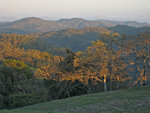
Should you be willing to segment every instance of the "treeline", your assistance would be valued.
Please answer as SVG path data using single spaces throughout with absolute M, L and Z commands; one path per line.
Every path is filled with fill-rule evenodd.
M 105 32 L 106 33 L 100 34 L 101 40 L 92 41 L 92 44 L 84 51 L 80 51 L 76 52 L 76 53 L 69 49 L 65 49 L 65 57 L 59 56 L 55 56 L 49 53 L 34 49 L 23 49 L 25 43 L 29 44 L 40 37 L 31 34 L 26 36 L 22 35 L 10 34 L 4 34 L 0 35 L 0 99 L 0 109 L 7 109 L 14 108 L 37 103 L 41 102 L 48 101 L 55 99 L 66 98 L 72 96 L 80 95 L 84 94 L 115 90 L 127 88 L 136 86 L 141 85 L 145 85 L 149 83 L 150 73 L 150 32 L 140 34 L 136 36 L 128 36 L 122 35 L 122 36 L 117 33 L 113 33 Z M 36 38 L 31 38 L 34 36 Z

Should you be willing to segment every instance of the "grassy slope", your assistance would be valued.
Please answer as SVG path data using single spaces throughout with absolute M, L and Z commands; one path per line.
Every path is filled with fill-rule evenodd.
M 10 110 L 1 110 L 0 113 L 73 113 L 71 112 L 76 113 L 150 113 L 150 86 L 145 86 L 143 87 L 138 87 L 131 89 L 116 91 L 114 91 L 106 93 L 91 94 L 89 95 L 80 96 L 64 99 L 52 101 L 50 102 L 42 103 L 34 105 L 16 109 Z

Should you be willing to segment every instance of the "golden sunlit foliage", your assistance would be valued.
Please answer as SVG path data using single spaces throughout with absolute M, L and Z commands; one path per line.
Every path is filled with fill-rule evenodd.
M 22 69 L 26 67 L 27 65 L 24 64 L 24 62 L 15 60 L 13 59 L 5 59 L 4 61 L 4 65 L 9 66 L 15 68 Z
M 125 88 L 131 87 L 137 85 L 146 85 L 150 77 L 150 33 L 146 33 L 135 36 L 122 36 L 118 33 L 105 32 L 102 34 L 101 32 L 101 39 L 92 41 L 90 46 L 84 51 L 75 52 L 70 49 L 65 49 L 66 57 L 59 56 L 55 56 L 47 52 L 34 49 L 24 49 L 24 44 L 30 45 L 30 43 L 38 39 L 40 35 L 34 34 L 25 35 L 9 34 L 1 34 L 0 37 L 0 85 L 1 90 L 0 93 L 0 108 L 9 108 L 13 108 L 21 106 L 27 105 L 39 102 L 46 101 L 54 99 L 64 98 L 77 95 L 98 92 L 103 91 L 107 91 Z M 80 33 L 80 31 L 73 32 L 71 28 L 69 31 L 71 33 Z M 5 99 L 1 99 L 1 98 L 5 98 L 9 100 L 10 103 L 6 103 Z M 26 97 L 28 101 L 23 102 Z M 93 30 L 89 28 L 88 31 Z M 70 35 L 69 33 L 64 35 Z
M 4 65 L 20 69 L 27 67 L 27 65 L 33 67 L 35 77 L 47 80 L 66 81 L 70 81 L 74 82 L 77 80 L 87 85 L 89 84 L 89 79 L 94 85 L 102 83 L 105 91 L 109 90 L 115 85 L 118 90 L 121 84 L 132 79 L 132 76 L 129 76 L 130 70 L 134 69 L 129 69 L 129 65 L 127 62 L 128 59 L 129 63 L 136 66 L 139 73 L 139 76 L 135 82 L 141 81 L 141 84 L 143 84 L 143 80 L 145 81 L 147 80 L 149 59 L 149 45 L 149 35 L 147 34 L 140 35 L 139 38 L 135 37 L 130 40 L 122 40 L 121 36 L 117 33 L 104 32 L 101 36 L 104 37 L 100 40 L 92 41 L 92 45 L 88 47 L 86 51 L 83 52 L 79 51 L 75 53 L 68 49 L 66 49 L 67 57 L 55 56 L 52 55 L 47 52 L 42 52 L 39 50 L 33 49 L 29 49 L 25 50 L 21 45 L 25 43 L 29 43 L 38 38 L 38 35 L 21 35 L 11 34 L 13 35 L 4 34 L 0 35 L 2 37 L 0 40 L 0 59 L 4 59 Z M 119 48 L 116 44 L 119 39 Z M 36 37 L 33 39 L 32 37 Z

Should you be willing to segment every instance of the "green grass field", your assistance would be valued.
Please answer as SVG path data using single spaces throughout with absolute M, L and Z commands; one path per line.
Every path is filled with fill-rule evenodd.
M 34 105 L 24 107 L 16 109 L 10 110 L 0 110 L 0 113 L 150 113 L 150 86 L 145 86 L 143 87 L 138 87 L 131 89 L 115 91 L 113 91 L 105 93 L 90 94 L 88 95 L 78 96 L 65 99 L 57 100 L 49 102 L 42 103 Z

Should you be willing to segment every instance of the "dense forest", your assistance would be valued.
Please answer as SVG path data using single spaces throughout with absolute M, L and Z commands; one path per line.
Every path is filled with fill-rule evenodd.
M 133 34 L 129 33 L 130 35 L 126 33 L 130 31 L 129 27 L 117 26 L 116 25 L 115 30 L 119 30 L 118 32 L 112 30 L 112 28 L 109 29 L 96 27 L 92 28 L 75 29 L 71 28 L 69 29 L 51 32 L 41 33 L 26 34 L 22 35 L 16 34 L 0 34 L 0 103 L 0 109 L 9 109 L 42 102 L 49 101 L 54 99 L 58 99 L 65 98 L 73 96 L 86 94 L 99 92 L 103 92 L 133 87 L 141 85 L 145 85 L 150 83 L 150 32 L 144 32 L 147 30 L 141 30 L 142 34 L 138 32 L 143 28 L 135 28 Z M 126 35 L 122 33 L 125 31 Z

